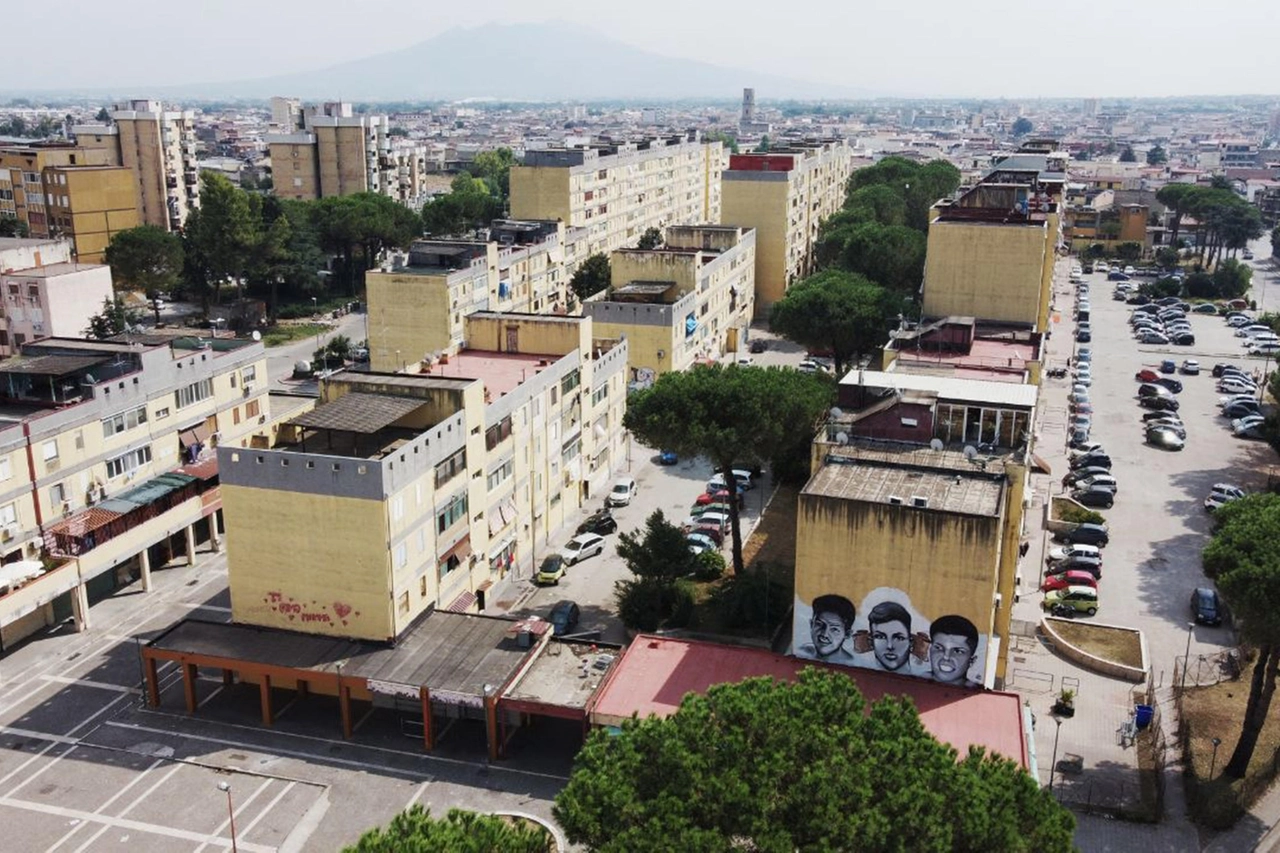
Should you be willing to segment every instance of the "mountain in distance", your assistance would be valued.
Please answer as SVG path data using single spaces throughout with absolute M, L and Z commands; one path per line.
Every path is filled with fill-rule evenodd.
M 265 97 L 283 95 L 325 100 L 372 101 L 491 99 L 514 101 L 733 99 L 739 98 L 743 86 L 754 86 L 765 99 L 849 99 L 873 96 L 866 90 L 797 80 L 662 55 L 614 40 L 588 28 L 562 21 L 522 24 L 495 24 L 451 29 L 415 46 L 307 72 L 234 82 L 167 87 L 166 96 L 209 97 Z

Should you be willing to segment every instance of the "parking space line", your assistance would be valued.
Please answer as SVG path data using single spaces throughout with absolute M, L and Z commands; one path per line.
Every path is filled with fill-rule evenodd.
M 201 708 L 224 690 L 224 685 L 220 682 L 217 688 L 216 688 L 197 704 L 197 708 Z
M 364 723 L 370 718 L 376 709 L 377 708 L 371 706 L 369 710 L 355 723 L 352 729 L 353 732 L 359 730 Z
M 251 794 L 240 802 L 233 805 L 233 812 L 227 819 L 223 819 L 210 835 L 208 840 L 197 847 L 194 853 L 200 853 L 212 842 L 221 838 L 221 834 L 228 829 L 235 815 L 242 814 L 261 794 L 274 780 L 268 776 Z M 247 828 L 237 833 L 238 838 L 244 837 L 247 833 Z M 261 818 L 265 813 L 264 812 L 257 817 Z
M 274 744 L 267 746 L 224 738 L 199 735 L 130 723 L 109 720 L 104 722 L 104 726 L 131 730 L 216 744 L 226 747 L 315 762 L 317 754 L 303 750 L 283 748 Z M 270 731 L 234 723 L 218 722 L 220 726 L 268 734 L 274 738 L 288 738 L 331 745 L 337 744 L 409 759 L 472 768 L 484 766 L 482 762 L 474 762 L 437 756 L 426 753 L 412 753 L 375 746 L 274 730 Z M 324 763 L 339 764 L 369 770 L 392 771 L 420 774 L 426 771 L 410 769 L 403 770 L 376 763 L 325 755 L 321 758 Z M 568 776 L 494 765 L 490 765 L 490 772 L 503 772 L 516 775 L 566 782 Z
M 246 837 L 279 803 L 298 783 L 290 780 L 284 787 L 270 802 L 265 805 L 257 816 L 240 830 L 238 834 L 240 838 Z
M 124 818 L 132 809 L 149 796 L 169 779 L 182 769 L 182 764 L 178 763 L 145 791 L 131 802 L 118 814 L 113 817 L 119 819 Z M 102 835 L 109 829 L 110 825 L 105 825 L 72 853 L 84 853 Z M 101 814 L 103 809 L 95 810 L 95 814 Z
M 164 759 L 158 759 L 132 779 L 129 783 L 121 787 L 110 799 L 94 810 L 94 814 L 101 814 L 132 787 L 142 781 L 151 770 L 164 763 Z M 47 849 L 45 853 L 52 853 L 81 829 L 89 824 L 80 821 L 71 829 Z M 99 837 L 108 827 L 104 826 L 89 840 L 90 844 Z
M 125 698 L 126 694 L 120 694 L 88 717 L 67 733 L 66 737 L 70 737 Z M 6 782 L 33 762 L 42 757 L 55 747 L 58 743 L 51 743 L 46 746 L 0 779 L 0 785 Z M 8 793 L 12 794 L 19 790 L 42 773 L 46 771 L 76 748 L 73 744 L 62 754 L 54 758 L 42 768 L 29 776 Z
M 141 693 L 137 687 L 128 686 L 87 679 L 80 679 L 55 675 L 41 675 L 40 680 L 59 684 L 81 686 L 114 691 L 119 692 L 136 694 Z
M 39 740 L 50 741 L 54 743 L 61 743 L 75 745 L 79 743 L 79 739 L 46 733 L 20 728 L 0 726 L 0 734 L 9 734 Z
M 14 799 L 9 797 L 0 797 L 0 805 L 26 811 L 31 811 L 76 820 L 105 824 L 109 827 L 147 833 L 196 843 L 206 841 L 207 834 L 138 821 L 111 817 L 55 805 Z M 248 853 L 274 853 L 277 848 L 240 841 L 237 846 Z M 224 846 L 230 847 L 230 840 L 226 839 Z
M 406 811 L 414 805 L 419 799 L 432 780 L 429 779 L 422 782 L 415 790 L 413 794 L 405 805 L 402 811 Z

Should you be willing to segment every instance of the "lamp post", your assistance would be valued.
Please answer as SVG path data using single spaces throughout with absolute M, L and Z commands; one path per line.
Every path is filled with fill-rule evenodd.
M 1211 761 L 1211 767 L 1209 777 L 1210 782 L 1214 777 L 1214 772 L 1216 768 L 1216 757 L 1218 749 L 1221 743 L 1221 739 L 1217 737 L 1212 738 L 1213 751 Z
M 1052 794 L 1054 784 L 1056 767 L 1056 759 L 1061 726 L 1063 722 L 1063 718 L 1055 714 L 1052 717 L 1056 725 L 1053 753 L 1049 785 L 1049 790 Z
M 1184 656 L 1184 665 L 1180 682 L 1179 694 L 1184 693 L 1187 670 L 1189 667 L 1189 657 L 1191 641 L 1193 636 L 1195 623 L 1189 621 L 1186 648 Z
M 236 830 L 234 818 L 234 810 L 232 802 L 231 787 L 229 783 L 224 781 L 217 784 L 218 789 L 226 794 L 231 836 L 231 845 L 232 853 L 238 853 Z
M 321 328 L 318 322 L 318 298 L 314 296 L 312 297 L 313 305 L 313 313 L 317 319 L 316 346 L 318 352 L 321 348 Z M 321 356 L 324 366 L 322 370 L 327 368 L 327 357 Z

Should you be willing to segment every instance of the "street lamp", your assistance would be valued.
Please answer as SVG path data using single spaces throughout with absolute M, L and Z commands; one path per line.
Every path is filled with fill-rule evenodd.
M 236 830 L 234 818 L 234 810 L 232 802 L 231 787 L 229 783 L 224 781 L 217 784 L 218 789 L 226 794 L 231 836 L 231 845 L 232 853 L 238 853 Z
M 1211 767 L 1209 777 L 1209 781 L 1212 781 L 1216 767 L 1216 757 L 1218 749 L 1221 743 L 1221 739 L 1217 737 L 1212 738 L 1213 751 L 1211 761 Z
M 1051 771 L 1049 783 L 1049 790 L 1052 794 L 1054 784 L 1056 765 L 1056 759 L 1061 726 L 1064 719 L 1056 714 L 1052 716 L 1056 724 L 1052 763 L 1051 764 Z
M 1185 689 L 1185 685 L 1187 670 L 1189 667 L 1189 660 L 1190 646 L 1194 631 L 1195 626 L 1195 622 L 1189 622 L 1186 648 L 1184 656 L 1184 665 L 1181 678 L 1179 692 L 1180 696 Z
M 317 351 L 321 350 L 321 326 L 317 321 L 316 344 Z M 318 297 L 312 296 L 313 306 L 313 312 L 318 322 Z M 327 356 L 321 355 L 324 366 L 322 369 L 327 369 Z

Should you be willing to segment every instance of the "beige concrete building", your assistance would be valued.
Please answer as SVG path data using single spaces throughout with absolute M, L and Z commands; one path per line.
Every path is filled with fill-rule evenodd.
M 666 232 L 666 246 L 655 250 L 625 249 L 611 253 L 611 287 L 583 303 L 583 314 L 593 319 L 598 336 L 627 339 L 631 379 L 644 382 L 667 371 L 686 369 L 700 359 L 715 359 L 746 353 L 746 340 L 753 315 L 756 235 L 752 229 L 733 226 L 670 226 Z
M 151 589 L 151 568 L 183 553 L 194 563 L 197 540 L 207 538 L 219 547 L 217 472 L 211 450 L 217 445 L 246 446 L 269 431 L 266 354 L 261 343 L 247 340 L 142 339 L 126 342 L 49 338 L 22 347 L 22 354 L 0 361 L 0 647 L 73 615 L 81 630 L 89 625 L 89 604 L 132 577 L 141 577 L 143 591 Z
M 31 238 L 15 238 L 5 237 L 0 239 L 0 273 L 7 273 L 17 270 L 25 270 L 49 264 L 68 263 L 74 258 L 73 244 L 69 240 L 63 239 Z
M 571 229 L 558 222 L 499 221 L 491 224 L 489 241 L 441 240 L 416 240 L 405 260 L 395 260 L 366 276 L 371 367 L 375 370 L 399 371 L 416 362 L 466 347 L 466 317 L 474 312 L 491 310 L 551 315 L 567 313 L 569 269 L 577 262 L 585 245 L 585 229 Z
M 1063 238 L 1060 210 L 1065 178 L 1066 154 L 1016 154 L 1000 162 L 974 187 L 936 206 L 929 227 L 923 291 L 923 312 L 930 317 L 960 316 L 1031 325 L 1036 332 L 1047 331 L 1054 262 Z
M 813 272 L 814 246 L 821 221 L 842 208 L 853 163 L 851 148 L 842 140 L 822 140 L 779 147 L 763 154 L 733 154 L 723 175 L 721 222 L 753 228 L 757 233 L 755 316 L 767 319 L 773 304 L 783 297 L 789 285 Z
M 0 348 L 0 357 L 6 357 L 17 352 L 25 343 L 48 337 L 79 337 L 85 334 L 91 317 L 101 313 L 105 301 L 113 296 L 112 280 L 109 266 L 68 262 L 50 264 L 0 275 Z
M 511 168 L 511 214 L 514 218 L 558 220 L 587 230 L 586 255 L 632 246 L 649 227 L 664 228 L 674 223 L 716 224 L 721 221 L 721 175 L 726 157 L 721 142 L 704 142 L 696 132 L 635 142 L 527 151 L 522 164 Z
M 108 152 L 59 143 L 0 148 L 0 217 L 14 217 L 28 226 L 30 236 L 37 239 L 64 238 L 71 240 L 78 260 L 89 263 L 99 263 L 112 235 L 140 224 L 133 172 L 125 167 L 104 165 L 109 159 Z
M 331 102 L 299 109 L 293 99 L 273 99 L 273 123 L 279 131 L 267 135 L 275 194 L 284 198 L 307 200 L 365 192 L 381 193 L 413 209 L 419 209 L 426 199 L 429 152 L 425 145 L 388 136 L 389 120 L 385 115 L 356 115 L 348 102 Z
M 314 633 L 385 641 L 397 638 L 427 610 L 484 611 L 503 581 L 528 576 L 552 539 L 581 506 L 602 496 L 627 451 L 621 423 L 625 405 L 626 343 L 595 339 L 590 319 L 479 312 L 465 318 L 471 346 L 417 374 L 340 373 L 322 383 L 320 406 L 295 420 L 270 449 L 219 449 L 218 461 L 228 525 L 236 529 L 228 553 L 233 621 Z
M 104 152 L 110 165 L 127 167 L 133 171 L 137 188 L 137 208 L 140 221 L 170 230 L 181 230 L 190 211 L 199 205 L 199 182 L 193 110 L 168 110 L 162 102 L 153 100 L 131 100 L 117 105 L 111 115 L 113 124 L 77 126 L 74 131 L 78 145 L 90 150 Z

